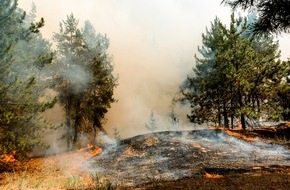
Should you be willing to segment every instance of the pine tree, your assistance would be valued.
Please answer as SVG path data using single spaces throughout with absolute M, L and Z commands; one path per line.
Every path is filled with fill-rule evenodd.
M 217 17 L 212 24 L 210 30 L 207 29 L 206 33 L 202 35 L 203 46 L 198 49 L 203 58 L 199 58 L 198 56 L 195 56 L 196 61 L 196 65 L 193 69 L 193 77 L 188 77 L 181 89 L 184 96 L 190 102 L 192 109 L 191 115 L 188 116 L 192 122 L 202 123 L 211 121 L 218 122 L 218 125 L 221 125 L 222 119 L 222 115 L 226 115 L 227 111 L 223 103 L 227 102 L 229 98 L 227 94 L 227 85 L 228 81 L 225 74 L 225 67 L 223 66 L 224 62 L 223 62 L 216 57 L 218 53 L 223 50 L 224 43 L 224 32 L 225 28 Z M 226 118 L 224 124 L 227 125 L 227 121 Z
M 106 36 L 101 34 L 97 34 L 94 28 L 90 22 L 86 21 L 84 26 L 83 33 L 86 44 L 87 49 L 86 53 L 88 58 L 87 69 L 91 77 L 89 81 L 89 87 L 86 91 L 84 103 L 85 110 L 84 113 L 84 117 L 88 117 L 92 123 L 94 135 L 94 144 L 95 142 L 96 134 L 98 129 L 105 132 L 102 126 L 102 123 L 106 114 L 112 103 L 116 101 L 113 96 L 114 90 L 117 85 L 117 78 L 113 74 L 113 69 L 112 59 L 108 52 L 109 44 L 109 40 Z
M 94 143 L 98 129 L 104 131 L 102 124 L 104 117 L 111 105 L 115 100 L 113 97 L 113 91 L 117 84 L 116 83 L 117 79 L 113 75 L 113 65 L 111 64 L 112 60 L 107 52 L 109 45 L 109 41 L 106 36 L 100 34 L 96 34 L 95 29 L 87 20 L 83 29 L 78 28 L 78 20 L 71 14 L 66 21 L 63 21 L 60 26 L 60 31 L 54 35 L 54 38 L 57 43 L 58 56 L 57 68 L 61 68 L 56 73 L 57 84 L 61 102 L 66 107 L 66 124 L 67 130 L 66 137 L 68 149 L 70 146 L 70 140 L 75 145 L 78 139 L 79 133 L 82 129 L 82 120 L 88 120 L 92 125 L 92 129 L 94 133 Z M 71 121 L 74 121 L 74 125 L 71 127 Z
M 38 52 L 34 50 L 32 45 L 40 45 L 36 39 L 43 40 L 39 32 L 39 28 L 44 24 L 34 24 L 34 30 L 25 24 L 26 13 L 17 7 L 17 1 L 11 0 L 6 0 L 1 2 L 0 11 L 0 21 L 2 26 L 0 29 L 1 36 L 0 55 L 0 95 L 1 99 L 0 106 L 0 154 L 5 153 L 9 153 L 14 149 L 19 157 L 24 157 L 37 146 L 39 146 L 41 141 L 41 131 L 46 125 L 41 118 L 40 113 L 53 106 L 55 99 L 51 101 L 40 101 L 44 91 L 44 84 L 36 78 L 39 72 L 35 72 L 35 63 L 48 64 L 52 61 L 49 46 L 38 46 L 45 49 Z M 48 59 L 40 59 L 45 56 Z
M 79 115 L 81 101 L 85 87 L 86 83 L 87 74 L 83 68 L 83 57 L 82 55 L 85 49 L 83 37 L 79 28 L 78 27 L 78 21 L 73 14 L 67 16 L 66 20 L 61 22 L 60 25 L 59 33 L 55 33 L 53 37 L 56 43 L 57 47 L 57 59 L 55 67 L 56 69 L 55 77 L 57 81 L 56 88 L 59 94 L 60 103 L 64 105 L 66 114 L 66 137 L 67 149 L 71 149 L 71 140 L 75 144 L 77 140 L 78 127 L 80 120 L 80 113 Z M 73 118 L 75 122 L 74 125 L 74 130 L 72 130 L 71 122 Z
M 286 65 L 276 60 L 279 58 L 278 43 L 273 41 L 273 37 L 268 35 L 256 36 L 249 33 L 247 20 L 242 18 L 235 19 L 233 14 L 229 28 L 226 28 L 217 18 L 212 25 L 212 28 L 203 35 L 203 46 L 198 50 L 203 58 L 196 57 L 197 63 L 195 67 L 193 76 L 188 78 L 181 89 L 184 99 L 188 100 L 192 108 L 192 113 L 189 117 L 191 121 L 201 123 L 210 121 L 215 123 L 217 120 L 220 126 L 223 119 L 225 127 L 229 127 L 228 117 L 232 126 L 235 118 L 239 117 L 243 129 L 245 129 L 247 122 L 250 118 L 257 119 L 260 117 L 266 117 L 265 111 L 277 104 L 273 99 L 276 88 L 280 85 L 282 80 L 286 75 L 285 71 Z
M 259 17 L 256 23 L 253 24 L 253 31 L 256 33 L 275 32 L 273 33 L 285 32 L 289 32 L 290 26 L 290 15 L 289 11 L 290 5 L 290 1 L 288 0 L 223 0 L 222 3 L 227 4 L 232 7 L 233 11 L 234 10 L 238 8 L 242 8 L 244 10 L 250 9 L 248 10 L 256 9 L 259 14 Z

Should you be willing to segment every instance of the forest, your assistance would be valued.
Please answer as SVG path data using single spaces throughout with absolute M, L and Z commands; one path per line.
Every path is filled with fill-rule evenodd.
M 67 144 L 67 149 L 70 150 L 77 144 L 80 132 L 86 133 L 93 132 L 95 137 L 98 129 L 103 130 L 101 124 L 105 114 L 115 100 L 113 96 L 114 89 L 117 85 L 117 78 L 112 74 L 113 68 L 111 56 L 107 52 L 109 45 L 109 39 L 104 35 L 97 33 L 90 22 L 86 21 L 83 28 L 78 27 L 78 19 L 72 14 L 67 16 L 66 20 L 60 22 L 59 32 L 55 33 L 53 38 L 53 42 L 43 38 L 40 31 L 45 22 L 43 18 L 36 22 L 36 7 L 33 7 L 29 14 L 17 7 L 17 1 L 12 0 L 1 2 L 1 60 L 1 112 L 0 116 L 1 126 L 0 136 L 1 140 L 0 151 L 1 154 L 7 154 L 16 149 L 17 154 L 24 157 L 36 147 L 42 144 L 41 139 L 44 134 L 44 130 L 48 128 L 59 127 L 64 127 L 66 131 L 64 138 Z M 61 105 L 65 108 L 66 122 L 61 126 L 52 126 L 44 117 L 42 113 L 51 108 L 57 103 Z M 52 50 L 52 43 L 55 43 L 56 48 Z
M 40 181 L 32 182 L 34 189 L 39 189 L 47 177 L 43 172 L 47 170 L 42 163 L 56 162 L 54 172 L 63 174 L 68 170 L 74 174 L 66 178 L 66 184 L 56 185 L 56 189 L 133 189 L 137 188 L 152 189 L 161 188 L 171 189 L 171 182 L 183 188 L 194 188 L 190 183 L 201 189 L 230 189 L 236 184 L 246 180 L 244 188 L 249 188 L 246 184 L 254 184 L 253 179 L 243 173 L 267 177 L 256 179 L 262 184 L 266 181 L 284 181 L 275 185 L 281 189 L 290 182 L 289 174 L 290 116 L 290 59 L 282 60 L 277 37 L 283 33 L 289 33 L 290 23 L 289 9 L 290 1 L 262 0 L 223 0 L 220 4 L 233 8 L 229 23 L 224 23 L 216 16 L 200 36 L 202 44 L 197 47 L 198 51 L 193 57 L 192 69 L 180 84 L 176 93 L 172 98 L 174 104 L 189 107 L 190 112 L 186 114 L 187 120 L 195 126 L 207 125 L 202 130 L 193 127 L 190 131 L 179 131 L 179 117 L 172 108 L 169 118 L 173 126 L 167 131 L 158 131 L 157 121 L 153 110 L 145 127 L 149 133 L 122 140 L 116 127 L 114 131 L 112 143 L 99 143 L 98 134 L 108 134 L 104 127 L 106 116 L 112 105 L 119 102 L 114 96 L 119 83 L 119 78 L 114 72 L 115 67 L 113 56 L 110 52 L 110 36 L 97 32 L 90 20 L 80 23 L 79 19 L 72 13 L 59 22 L 59 27 L 50 40 L 43 37 L 43 30 L 46 24 L 45 18 L 37 19 L 37 7 L 33 4 L 30 13 L 18 7 L 18 0 L 2 0 L 0 4 L 0 80 L 0 185 L 9 189 L 9 184 L 20 175 L 27 177 L 26 171 L 31 172 L 38 170 L 42 172 L 43 176 Z M 49 131 L 57 131 L 66 147 L 60 158 L 45 154 L 34 156 L 35 150 L 45 150 L 50 147 L 43 140 Z M 62 123 L 55 124 L 46 119 L 46 113 L 57 105 L 61 107 L 65 117 Z M 203 186 L 208 179 L 223 179 L 222 184 L 231 184 L 222 187 L 210 180 L 209 186 Z M 86 148 L 81 142 L 82 136 L 91 136 Z M 277 124 L 266 128 L 262 125 L 267 122 L 272 122 Z M 237 8 L 247 13 L 243 16 L 236 13 Z M 237 181 L 231 181 L 231 175 L 237 175 Z M 24 184 L 18 181 L 19 190 Z M 67 161 L 67 166 L 59 164 Z M 80 168 L 71 167 L 80 164 Z M 28 181 L 25 189 L 30 187 Z M 198 179 L 194 182 L 186 180 Z M 93 168 L 94 172 L 88 172 Z

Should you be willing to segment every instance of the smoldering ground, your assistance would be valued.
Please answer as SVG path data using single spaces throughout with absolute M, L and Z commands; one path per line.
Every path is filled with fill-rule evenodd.
M 165 132 L 143 135 L 124 140 L 119 146 L 108 149 L 97 157 L 90 160 L 87 164 L 87 170 L 91 172 L 97 172 L 110 178 L 114 184 L 130 185 L 138 185 L 154 181 L 165 181 L 176 180 L 184 178 L 199 177 L 203 176 L 208 172 L 215 172 L 216 175 L 220 171 L 223 176 L 226 172 L 237 173 L 245 172 L 249 173 L 264 169 L 271 170 L 276 170 L 273 168 L 285 167 L 289 166 L 290 153 L 287 147 L 259 142 L 249 142 L 227 135 L 225 132 L 217 130 L 206 130 L 202 130 L 175 132 Z

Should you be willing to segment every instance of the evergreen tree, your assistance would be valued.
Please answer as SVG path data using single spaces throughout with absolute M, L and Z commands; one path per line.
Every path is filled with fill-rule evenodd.
M 73 14 L 67 16 L 66 20 L 61 22 L 60 25 L 59 33 L 55 33 L 53 37 L 56 43 L 57 47 L 57 52 L 56 56 L 57 58 L 55 66 L 56 70 L 55 76 L 57 83 L 56 87 L 59 94 L 60 103 L 64 105 L 66 114 L 66 138 L 67 148 L 70 149 L 71 147 L 70 145 L 72 138 L 74 143 L 76 143 L 77 127 L 78 127 L 79 115 L 80 104 L 82 96 L 83 91 L 85 87 L 85 80 L 87 76 L 83 69 L 83 65 L 82 54 L 85 48 L 83 38 L 80 30 L 78 27 L 78 21 Z M 73 135 L 72 129 L 71 122 L 73 118 L 75 118 L 74 133 Z
M 85 120 L 89 121 L 92 125 L 92 129 L 94 133 L 94 143 L 96 138 L 97 129 L 104 131 L 102 127 L 102 120 L 110 107 L 111 103 L 115 101 L 113 97 L 113 91 L 116 86 L 116 79 L 113 75 L 113 65 L 111 64 L 112 60 L 107 52 L 109 45 L 109 41 L 106 36 L 100 34 L 96 34 L 95 29 L 87 20 L 83 29 L 79 29 L 77 19 L 71 14 L 66 21 L 63 21 L 60 26 L 60 31 L 54 35 L 54 38 L 57 43 L 58 60 L 56 66 L 58 69 L 56 73 L 57 85 L 61 103 L 66 107 L 66 124 L 67 130 L 66 137 L 68 149 L 70 146 L 70 140 L 75 145 L 78 139 L 79 133 L 82 129 L 82 121 Z M 71 121 L 73 121 L 75 125 L 71 126 Z M 87 127 L 85 130 L 88 132 Z
M 240 7 L 244 10 L 250 9 L 256 9 L 259 14 L 259 17 L 257 21 L 253 26 L 253 29 L 255 33 L 273 32 L 277 33 L 282 32 L 289 32 L 290 24 L 290 15 L 289 11 L 290 7 L 290 1 L 288 0 L 224 0 L 221 2 L 230 5 L 233 9 L 234 10 Z
M 225 70 L 224 63 L 217 56 L 220 52 L 224 50 L 224 32 L 225 28 L 217 17 L 212 24 L 210 30 L 206 29 L 206 34 L 203 34 L 202 37 L 203 46 L 197 49 L 203 58 L 195 56 L 196 60 L 196 65 L 193 69 L 194 72 L 193 77 L 188 77 L 183 86 L 181 90 L 185 98 L 190 102 L 192 109 L 192 113 L 188 116 L 191 121 L 199 123 L 207 122 L 211 121 L 218 122 L 218 125 L 222 125 L 222 115 L 227 116 L 227 112 L 226 103 L 229 99 L 228 88 L 228 80 L 225 74 Z M 224 125 L 228 127 L 227 119 L 224 119 Z
M 0 106 L 0 154 L 5 153 L 9 153 L 14 149 L 19 157 L 25 157 L 28 152 L 32 151 L 34 147 L 40 145 L 41 130 L 47 125 L 40 118 L 40 113 L 53 106 L 55 99 L 50 102 L 46 101 L 39 101 L 43 94 L 44 85 L 37 79 L 37 72 L 34 71 L 35 63 L 47 64 L 51 62 L 51 57 L 49 44 L 46 44 L 46 49 L 36 52 L 32 45 L 40 45 L 34 40 L 43 40 L 39 33 L 39 29 L 43 24 L 43 20 L 37 23 L 27 25 L 26 14 L 21 9 L 17 8 L 17 0 L 5 0 L 0 3 L 0 18 L 1 26 L 0 31 L 1 35 L 0 54 L 0 95 L 1 99 Z
M 89 118 L 92 123 L 94 134 L 94 144 L 96 135 L 98 129 L 105 132 L 102 126 L 102 122 L 112 103 L 116 101 L 113 97 L 113 92 L 117 84 L 117 78 L 113 74 L 113 70 L 112 59 L 108 53 L 109 39 L 105 35 L 97 34 L 94 28 L 90 22 L 86 21 L 84 26 L 83 33 L 86 44 L 87 49 L 86 53 L 87 53 L 88 62 L 87 69 L 91 76 L 89 82 L 89 87 L 86 91 L 84 103 L 85 110 L 84 112 L 84 116 Z
M 276 60 L 279 58 L 278 43 L 273 41 L 273 37 L 268 35 L 256 36 L 249 34 L 247 20 L 241 18 L 235 19 L 232 14 L 230 27 L 227 28 L 216 18 L 211 28 L 206 34 L 203 34 L 203 47 L 198 49 L 203 58 L 196 57 L 197 64 L 195 68 L 193 77 L 188 77 L 181 89 L 184 99 L 190 102 L 192 109 L 192 113 L 189 117 L 191 121 L 200 123 L 209 121 L 216 122 L 220 125 L 223 119 L 225 127 L 229 127 L 228 117 L 232 126 L 235 118 L 239 117 L 243 129 L 246 129 L 247 119 L 252 118 L 256 119 L 262 116 L 266 118 L 266 112 L 277 103 L 273 99 L 277 86 L 279 86 L 286 75 L 285 71 L 286 65 Z M 274 112 L 269 116 L 273 117 Z

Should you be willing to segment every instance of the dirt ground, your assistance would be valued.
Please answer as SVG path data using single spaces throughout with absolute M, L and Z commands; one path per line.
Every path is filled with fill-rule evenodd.
M 154 190 L 158 189 L 163 190 L 165 189 L 170 190 L 234 190 L 232 189 L 239 190 L 279 190 L 288 190 L 290 186 L 290 177 L 289 173 L 280 173 L 262 174 L 256 173 L 258 174 L 236 174 L 224 176 L 221 178 L 217 179 L 197 178 L 183 179 L 175 181 L 161 182 L 157 182 L 144 185 L 134 189 L 140 189 Z
M 266 189 L 278 189 L 285 190 L 290 188 L 290 166 L 277 166 L 252 168 L 251 171 L 245 170 L 238 171 L 222 170 L 219 168 L 207 168 L 202 175 L 198 175 L 193 177 L 185 177 L 175 180 L 163 180 L 157 179 L 150 182 L 128 187 L 122 184 L 115 187 L 110 183 L 109 176 L 99 176 L 99 174 L 93 174 L 84 169 L 84 165 L 93 157 L 99 154 L 103 150 L 90 148 L 82 151 L 69 152 L 53 156 L 37 158 L 33 158 L 26 162 L 15 161 L 9 164 L 9 168 L 5 168 L 6 171 L 0 172 L 0 189 L 60 189 L 185 189 L 201 189 L 205 190 L 210 189 L 223 189 L 227 190 L 234 189 L 255 189 L 259 190 Z M 274 128 L 267 128 L 244 131 L 242 130 L 224 130 L 229 135 L 251 142 L 257 141 L 266 142 L 270 144 L 275 144 L 284 145 L 289 147 L 289 127 Z

